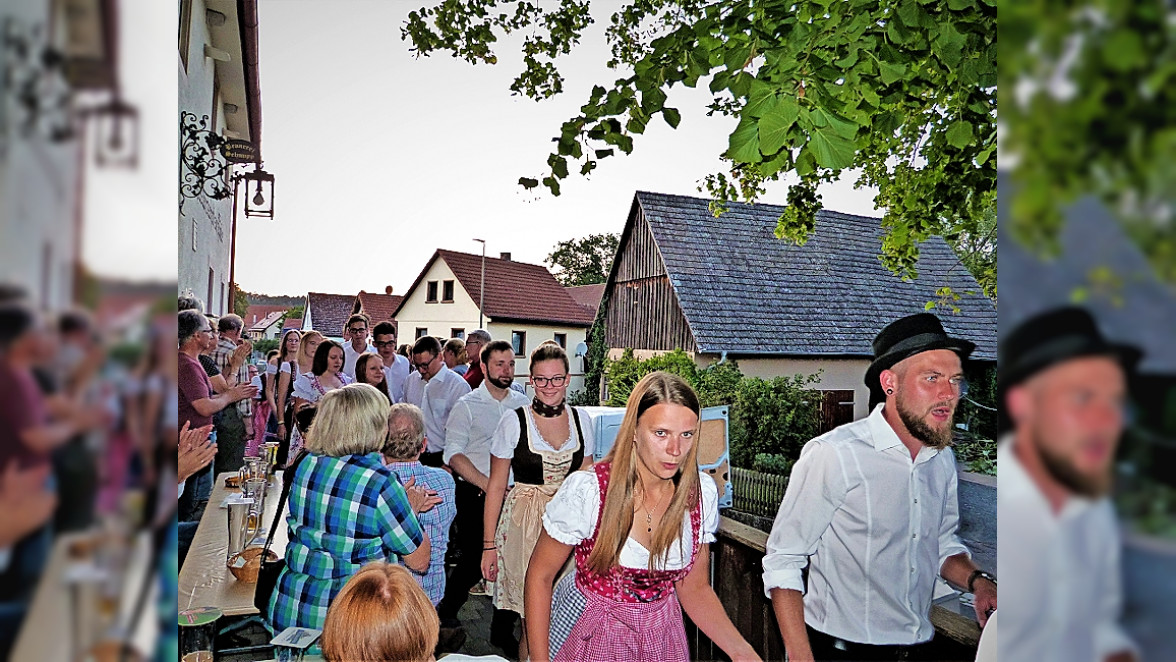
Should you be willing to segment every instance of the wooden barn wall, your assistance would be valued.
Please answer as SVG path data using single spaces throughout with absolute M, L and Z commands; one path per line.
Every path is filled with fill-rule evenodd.
M 694 340 L 676 298 L 651 232 L 644 218 L 641 214 L 619 258 L 617 276 L 609 297 L 606 320 L 607 330 L 606 338 L 608 347 L 661 350 L 683 349 L 688 352 L 696 351 Z

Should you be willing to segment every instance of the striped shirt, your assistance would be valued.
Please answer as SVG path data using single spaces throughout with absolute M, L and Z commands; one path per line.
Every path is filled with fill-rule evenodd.
M 285 554 L 287 565 L 279 577 L 270 605 L 270 622 L 276 632 L 292 626 L 321 629 L 331 600 L 364 564 L 374 561 L 396 561 L 395 557 L 412 553 L 424 541 L 424 533 L 402 487 L 383 464 L 379 453 L 333 457 L 310 454 L 303 459 L 295 471 L 288 501 L 289 542 Z
M 442 501 L 432 509 L 417 515 L 430 540 L 431 550 L 429 568 L 424 574 L 409 570 L 436 607 L 444 594 L 446 584 L 445 557 L 448 544 L 450 526 L 456 514 L 455 494 L 455 483 L 453 477 L 443 469 L 425 466 L 418 461 L 407 462 L 391 462 L 387 466 L 399 480 L 402 485 L 412 478 L 416 479 L 415 484 L 437 492 Z

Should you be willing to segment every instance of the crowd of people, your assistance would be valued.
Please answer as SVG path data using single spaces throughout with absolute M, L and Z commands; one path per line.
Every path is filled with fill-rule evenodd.
M 461 648 L 465 635 L 458 613 L 479 580 L 488 582 L 494 610 L 490 640 L 510 658 L 536 660 L 688 660 L 684 613 L 733 660 L 760 659 L 729 618 L 710 584 L 709 551 L 719 525 L 717 485 L 697 467 L 700 401 L 687 382 L 671 373 L 648 374 L 633 388 L 616 438 L 601 462 L 592 462 L 598 443 L 584 413 L 567 404 L 569 357 L 553 340 L 529 354 L 530 397 L 517 388 L 514 348 L 479 329 L 463 339 L 420 338 L 401 354 L 393 324 L 380 322 L 368 343 L 368 319 L 352 315 L 340 345 L 314 331 L 286 333 L 277 352 L 259 367 L 261 389 L 243 382 L 250 372 L 238 362 L 240 320 L 228 315 L 214 323 L 195 309 L 179 313 L 181 437 L 217 435 L 216 470 L 239 467 L 246 445 L 218 441 L 239 436 L 252 398 L 273 413 L 263 424 L 283 446 L 290 490 L 286 563 L 266 615 L 275 630 L 294 625 L 323 630 L 322 651 L 327 660 L 428 659 Z M 803 448 L 768 539 L 762 574 L 790 660 L 928 659 L 931 654 L 930 606 L 937 578 L 972 593 L 981 626 L 997 608 L 996 578 L 976 565 L 960 540 L 956 466 L 950 450 L 954 410 L 965 391 L 964 368 L 974 343 L 947 335 L 937 317 L 924 313 L 896 320 L 878 334 L 866 380 L 873 400 L 871 415 L 816 437 Z M 1121 404 L 1123 381 L 1137 356 L 1102 340 L 1088 323 L 1083 347 L 1069 354 L 1038 334 L 1022 331 L 1013 355 L 1017 370 L 1001 376 L 1012 406 L 1008 462 L 1054 502 L 1105 495 L 1107 462 L 1078 463 L 1042 424 L 1048 413 L 1029 389 L 1079 358 L 1103 371 L 1108 411 Z M 179 477 L 199 496 L 197 459 L 206 473 L 213 462 L 205 444 L 181 441 Z M 1105 625 L 1099 640 L 1127 646 L 1113 625 Z M 1072 334 L 1080 319 L 1055 332 Z M 1107 421 L 1108 439 L 1122 430 Z

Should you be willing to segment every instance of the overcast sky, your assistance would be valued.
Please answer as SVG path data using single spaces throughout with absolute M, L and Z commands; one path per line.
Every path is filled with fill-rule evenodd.
M 540 264 L 558 241 L 604 232 L 621 232 L 636 190 L 695 195 L 701 178 L 720 169 L 719 156 L 735 123 L 730 117 L 706 117 L 707 89 L 674 88 L 666 104 L 680 108 L 683 120 L 675 131 L 657 117 L 635 141 L 634 154 L 603 159 L 589 179 L 574 175 L 562 183 L 562 196 L 523 191 L 517 184 L 519 176 L 540 176 L 562 121 L 575 115 L 594 84 L 607 84 L 619 76 L 604 65 L 609 54 L 602 33 L 617 2 L 593 2 L 595 20 L 577 51 L 557 64 L 565 76 L 565 93 L 544 103 L 510 95 L 509 85 L 521 66 L 517 38 L 499 42 L 497 66 L 474 66 L 442 54 L 415 60 L 398 34 L 408 13 L 422 2 L 259 0 L 259 20 L 262 151 L 266 170 L 276 175 L 274 221 L 240 217 L 236 272 L 240 288 L 255 292 L 296 295 L 311 291 L 352 294 L 362 289 L 380 292 L 387 284 L 403 294 L 436 248 L 481 253 L 473 238 L 486 239 L 489 257 L 510 250 L 515 260 Z M 175 244 L 176 226 L 133 232 L 138 223 L 162 214 L 175 219 L 175 99 L 164 102 L 145 92 L 141 98 L 146 132 L 173 146 L 127 181 L 149 180 L 153 191 L 119 214 L 123 228 L 144 241 Z M 139 0 L 125 2 L 123 34 L 136 35 L 127 45 L 124 62 L 136 62 L 137 49 L 162 48 L 162 39 L 141 40 L 144 32 L 167 36 L 169 57 L 141 58 L 127 74 L 149 91 L 168 76 L 175 81 L 175 4 Z M 161 263 L 138 259 L 133 240 L 90 251 L 86 259 L 100 272 L 97 260 L 123 269 L 129 258 L 141 274 L 174 277 L 174 248 Z M 823 191 L 827 208 L 875 216 L 871 191 L 854 190 L 850 178 Z M 97 204 L 126 200 L 126 190 L 105 181 Z M 762 200 L 782 205 L 786 187 L 776 183 Z

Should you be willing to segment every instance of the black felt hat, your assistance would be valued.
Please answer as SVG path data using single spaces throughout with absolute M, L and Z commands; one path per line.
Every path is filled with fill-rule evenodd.
M 880 331 L 873 341 L 874 358 L 865 375 L 865 382 L 875 397 L 881 393 L 880 376 L 881 372 L 892 367 L 899 362 L 921 352 L 940 349 L 946 349 L 956 352 L 962 361 L 967 359 L 975 348 L 975 344 L 966 340 L 948 336 L 938 318 L 930 313 L 918 313 L 892 322 Z

